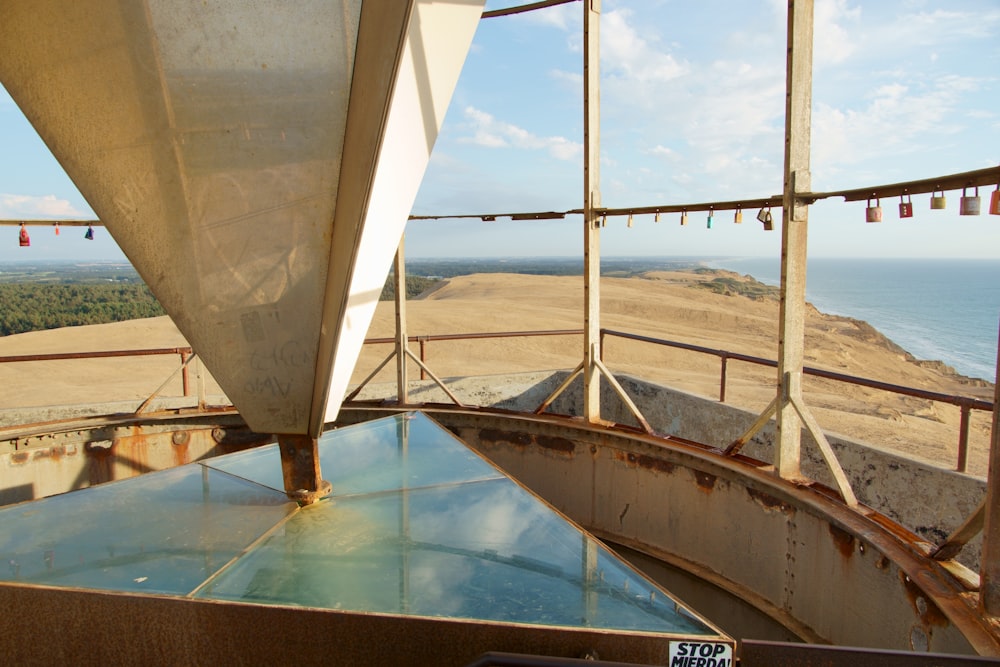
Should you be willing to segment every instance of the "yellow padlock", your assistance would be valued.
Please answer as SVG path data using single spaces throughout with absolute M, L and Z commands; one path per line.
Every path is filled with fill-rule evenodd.
M 938 196 L 937 191 L 932 195 L 930 202 L 930 208 L 933 210 L 942 210 L 946 208 L 946 199 L 943 189 Z
M 743 214 L 741 206 L 738 206 L 735 212 L 734 219 L 734 224 L 741 224 L 743 220 Z
M 682 211 L 682 213 L 680 221 L 680 225 L 682 226 L 686 226 L 687 224 L 687 213 L 686 211 Z

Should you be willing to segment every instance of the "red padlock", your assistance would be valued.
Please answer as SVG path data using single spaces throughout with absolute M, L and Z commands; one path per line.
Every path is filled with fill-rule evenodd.
M 991 194 L 991 200 L 989 212 L 993 215 L 1000 215 L 1000 185 L 998 185 L 996 190 Z
M 901 201 L 899 205 L 899 212 L 900 218 L 909 218 L 913 217 L 913 207 L 910 195 L 906 194 L 901 196 Z M 905 202 L 903 199 L 905 196 Z
M 19 247 L 26 247 L 30 246 L 30 238 L 27 230 L 23 222 L 20 226 L 19 237 Z

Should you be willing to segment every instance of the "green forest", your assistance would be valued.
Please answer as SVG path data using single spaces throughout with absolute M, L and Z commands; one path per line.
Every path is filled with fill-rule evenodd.
M 87 324 L 96 324 L 159 316 L 165 313 L 146 285 L 141 283 L 82 284 L 0 283 L 0 335 L 7 335 L 31 331 Z
M 165 315 L 164 311 L 147 286 L 140 281 L 105 283 L 81 282 L 64 283 L 22 282 L 0 282 L 0 336 L 70 326 L 106 323 Z M 412 298 L 434 285 L 436 281 L 419 276 L 407 277 L 407 296 Z M 390 280 L 386 284 L 380 299 L 391 301 L 394 297 L 394 283 Z

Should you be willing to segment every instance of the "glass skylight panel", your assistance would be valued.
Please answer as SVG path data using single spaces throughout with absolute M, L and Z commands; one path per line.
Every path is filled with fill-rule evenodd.
M 0 580 L 73 587 L 185 595 L 296 508 L 284 494 L 196 464 L 192 464 L 0 509 Z
M 717 637 L 719 633 L 674 601 L 669 595 L 420 412 L 394 416 L 327 432 L 319 442 L 323 474 L 333 485 L 333 495 L 301 509 L 284 495 L 276 444 L 0 510 L 0 580 L 360 612 Z

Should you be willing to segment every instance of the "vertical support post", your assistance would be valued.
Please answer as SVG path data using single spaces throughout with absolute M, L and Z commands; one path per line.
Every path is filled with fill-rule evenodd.
M 980 607 L 984 614 L 994 617 L 1000 617 L 1000 508 L 998 504 L 1000 500 L 1000 335 L 998 335 L 998 363 L 996 377 L 991 434 L 991 443 L 988 469 L 982 549 L 981 554 Z
M 811 191 L 810 160 L 813 0 L 788 0 L 785 148 L 780 301 L 777 426 L 778 445 L 775 457 L 775 469 L 780 477 L 790 479 L 800 477 L 801 434 L 802 424 L 793 403 L 789 379 L 792 375 L 801 376 L 804 354 L 805 291 L 807 250 L 808 205 L 798 198 L 798 193 Z
M 406 320 L 406 287 L 404 235 L 400 239 L 394 261 L 395 297 L 395 329 L 396 339 L 395 343 L 397 371 L 397 402 L 404 405 L 408 403 L 408 386 L 407 367 L 408 361 L 407 348 L 408 344 Z
M 320 462 L 318 451 L 318 440 L 308 435 L 298 434 L 277 434 L 285 491 L 287 496 L 301 505 L 312 504 L 332 491 L 331 484 L 321 478 Z
M 956 470 L 963 473 L 967 471 L 968 443 L 971 407 L 968 405 L 962 405 L 960 409 L 960 427 L 959 440 L 957 452 L 957 459 Z
M 198 402 L 199 408 L 203 408 L 207 403 L 204 368 L 200 361 L 200 357 L 196 357 L 193 362 L 195 365 L 195 374 L 198 398 Z
M 583 534 L 581 538 L 582 543 L 581 574 L 583 593 L 583 626 L 592 627 L 598 619 L 598 597 L 597 588 L 600 583 L 598 572 L 598 553 L 596 541 Z
M 189 380 L 189 373 L 187 363 L 190 355 L 186 352 L 180 352 L 180 360 L 182 368 L 182 384 L 183 396 L 186 397 L 190 395 Z
M 722 354 L 720 358 L 721 367 L 720 372 L 720 395 L 719 399 L 720 403 L 725 403 L 726 398 L 727 378 L 727 373 L 728 357 L 726 354 Z
M 584 352 L 583 375 L 584 397 L 584 418 L 592 424 L 601 420 L 600 397 L 600 373 L 596 361 L 600 356 L 600 228 L 596 209 L 600 207 L 599 143 L 600 138 L 599 127 L 600 100 L 599 91 L 599 34 L 600 0 L 584 0 L 584 207 L 584 289 L 585 293 L 584 316 Z

